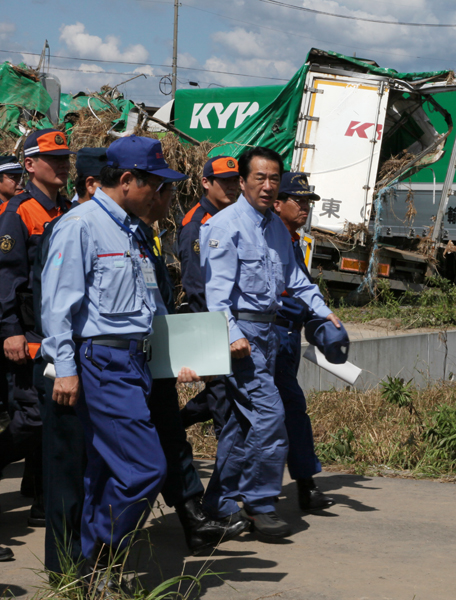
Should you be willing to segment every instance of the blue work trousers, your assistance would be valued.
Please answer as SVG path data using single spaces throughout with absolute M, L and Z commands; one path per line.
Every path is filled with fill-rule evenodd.
M 76 409 L 84 429 L 88 463 L 84 479 L 85 495 L 81 527 L 82 554 L 87 558 L 91 557 L 96 543 L 102 542 L 117 548 L 125 546 L 129 534 L 142 525 L 150 510 L 152 504 L 160 491 L 166 476 L 166 462 L 155 427 L 151 423 L 147 401 L 151 388 L 151 379 L 144 353 L 138 350 L 135 342 L 130 342 L 130 350 L 94 345 L 89 340 L 77 345 L 76 357 L 82 388 Z
M 292 479 L 310 478 L 315 474 L 321 472 L 321 465 L 315 453 L 311 422 L 307 412 L 305 396 L 297 380 L 297 375 L 299 367 L 301 352 L 301 335 L 299 331 L 290 331 L 285 327 L 277 326 L 280 340 L 280 345 L 276 362 L 275 383 L 280 393 L 285 409 L 285 422 L 289 440 L 288 467 Z
M 251 356 L 233 360 L 233 372 L 228 378 L 227 395 L 232 407 L 227 423 L 220 434 L 215 466 L 204 500 L 204 506 L 213 516 L 224 517 L 240 510 L 236 500 L 242 500 L 246 508 L 256 513 L 267 513 L 275 510 L 274 499 L 280 493 L 288 446 L 283 404 L 274 381 L 275 361 L 279 343 L 276 326 L 270 323 L 260 323 L 239 320 L 237 324 L 251 345 Z

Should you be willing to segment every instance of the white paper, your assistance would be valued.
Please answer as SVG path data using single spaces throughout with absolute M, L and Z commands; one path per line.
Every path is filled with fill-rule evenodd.
M 47 363 L 44 372 L 44 376 L 52 380 L 56 380 L 56 372 L 54 364 L 50 363 Z
M 311 362 L 326 370 L 330 373 L 341 379 L 350 385 L 354 385 L 362 370 L 348 361 L 343 364 L 335 364 L 329 362 L 316 346 L 309 345 L 306 350 L 303 356 Z

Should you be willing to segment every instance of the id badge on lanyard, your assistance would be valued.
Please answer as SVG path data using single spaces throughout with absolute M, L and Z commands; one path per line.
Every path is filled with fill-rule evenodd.
M 154 265 L 148 261 L 144 260 L 141 264 L 141 269 L 147 289 L 157 289 L 158 287 L 155 270 Z

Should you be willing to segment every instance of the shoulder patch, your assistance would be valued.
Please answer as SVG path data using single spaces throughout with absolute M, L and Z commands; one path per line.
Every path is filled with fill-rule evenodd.
M 4 235 L 0 237 L 0 249 L 3 254 L 5 254 L 11 251 L 15 244 L 15 240 L 10 236 L 8 235 Z
M 210 248 L 211 247 L 214 248 L 218 248 L 219 246 L 219 240 L 211 239 L 210 238 L 208 243 Z
M 195 240 L 193 244 L 193 250 L 196 254 L 200 254 L 200 242 L 199 238 Z

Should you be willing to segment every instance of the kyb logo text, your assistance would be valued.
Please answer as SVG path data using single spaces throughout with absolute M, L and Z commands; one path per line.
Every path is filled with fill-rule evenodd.
M 213 123 L 215 115 L 218 120 L 217 129 L 226 129 L 228 120 L 236 113 L 234 128 L 240 126 L 246 118 L 253 115 L 259 110 L 259 106 L 258 102 L 235 102 L 231 103 L 225 108 L 222 103 L 217 102 L 208 104 L 198 103 L 194 103 L 190 127 L 192 130 L 200 127 L 207 129 L 211 129 L 211 123 L 209 119 L 210 114 Z

